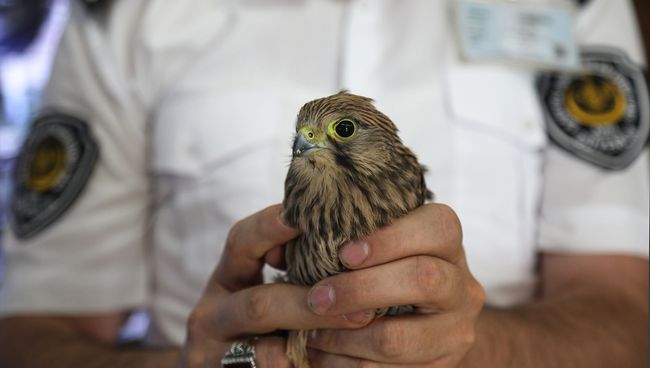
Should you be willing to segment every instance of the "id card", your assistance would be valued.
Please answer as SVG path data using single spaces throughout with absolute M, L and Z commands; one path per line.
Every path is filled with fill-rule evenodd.
M 462 59 L 472 62 L 504 62 L 527 65 L 535 68 L 550 69 L 578 70 L 580 66 L 579 52 L 573 30 L 574 9 L 568 4 L 529 4 L 518 2 L 508 2 L 501 0 L 458 0 L 456 12 L 457 31 Z

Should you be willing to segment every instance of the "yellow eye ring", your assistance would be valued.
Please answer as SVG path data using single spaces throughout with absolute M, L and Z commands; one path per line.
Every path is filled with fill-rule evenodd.
M 347 141 L 354 138 L 357 132 L 357 127 L 356 123 L 352 120 L 348 118 L 344 118 L 333 122 L 329 124 L 328 129 L 328 135 L 339 141 Z

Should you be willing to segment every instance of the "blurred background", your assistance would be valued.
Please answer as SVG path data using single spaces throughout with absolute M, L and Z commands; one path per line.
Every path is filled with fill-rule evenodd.
M 68 1 L 83 1 L 81 0 L 0 0 L 0 284 L 2 280 L 2 234 L 7 225 L 7 211 L 11 194 L 11 178 L 12 166 L 34 115 L 38 112 L 39 101 L 43 88 L 49 77 L 51 63 L 68 15 Z M 639 24 L 643 35 L 646 53 L 646 60 L 650 60 L 650 0 L 634 0 Z M 97 2 L 85 0 L 89 3 Z
M 2 280 L 2 234 L 8 225 L 7 214 L 11 193 L 11 174 L 14 160 L 20 148 L 33 116 L 37 111 L 42 90 L 49 77 L 50 67 L 59 39 L 67 18 L 68 0 L 0 0 L 0 284 Z

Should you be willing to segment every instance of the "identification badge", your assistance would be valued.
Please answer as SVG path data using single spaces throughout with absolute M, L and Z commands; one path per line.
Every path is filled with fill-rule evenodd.
M 504 62 L 529 66 L 542 69 L 565 70 L 576 70 L 580 68 L 579 52 L 573 30 L 574 9 L 569 3 L 539 4 L 514 3 L 496 0 L 458 0 L 456 12 L 457 33 L 460 46 L 461 58 L 471 62 Z

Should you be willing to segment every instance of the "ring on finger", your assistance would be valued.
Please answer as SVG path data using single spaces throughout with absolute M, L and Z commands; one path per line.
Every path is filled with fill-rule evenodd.
M 254 342 L 258 339 L 255 338 L 251 338 L 244 340 L 238 340 L 233 343 L 230 348 L 225 354 L 221 361 L 221 368 L 257 368 L 255 350 Z

